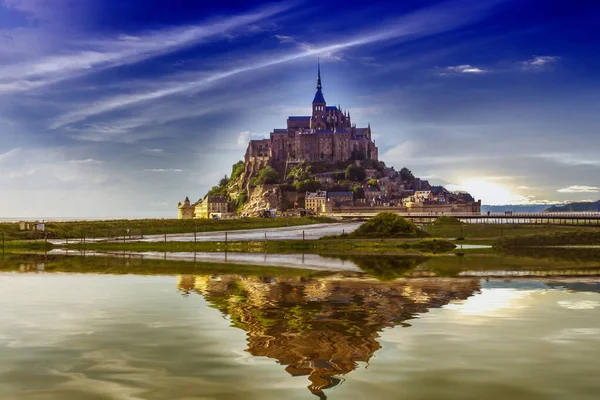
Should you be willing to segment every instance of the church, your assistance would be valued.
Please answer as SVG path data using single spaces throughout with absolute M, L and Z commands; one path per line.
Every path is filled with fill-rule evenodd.
M 308 162 L 333 162 L 353 160 L 378 160 L 378 150 L 371 138 L 371 127 L 358 128 L 352 123 L 349 111 L 342 110 L 340 106 L 327 106 L 322 89 L 320 63 L 318 68 L 316 92 L 312 104 L 312 114 L 308 116 L 289 116 L 287 120 L 287 127 L 283 129 L 273 129 L 268 139 L 250 141 L 245 156 L 246 165 L 251 165 L 255 168 L 269 165 L 280 171 L 285 171 L 289 164 Z

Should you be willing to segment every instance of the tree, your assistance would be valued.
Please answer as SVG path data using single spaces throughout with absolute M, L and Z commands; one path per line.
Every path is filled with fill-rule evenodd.
M 266 166 L 259 171 L 259 181 L 264 184 L 272 184 L 277 183 L 278 179 L 279 179 L 279 175 L 276 170 L 271 167 L 267 166 Z
M 415 178 L 413 174 L 408 168 L 404 167 L 399 172 L 401 180 L 404 181 L 411 183 L 415 181 Z
M 241 160 L 236 163 L 232 165 L 232 170 L 230 178 L 230 181 L 234 181 L 243 173 L 245 165 L 244 166 L 244 161 L 241 161 Z
M 348 180 L 361 182 L 365 180 L 366 175 L 365 170 L 363 167 L 359 166 L 352 164 L 354 165 L 349 165 L 346 169 L 346 175 L 345 175 Z
M 351 237 L 362 238 L 379 237 L 377 238 L 394 237 L 414 237 L 424 235 L 414 223 L 392 212 L 381 212 L 369 220 L 358 227 L 354 232 L 349 235 Z
M 379 182 L 378 181 L 377 179 L 371 178 L 373 179 L 369 179 L 367 182 L 370 186 L 374 186 L 377 187 Z
M 356 186 L 352 187 L 353 196 L 354 200 L 360 199 L 364 199 L 365 197 L 365 192 L 363 187 L 361 186 Z
M 310 179 L 306 179 L 308 180 L 299 181 L 295 182 L 295 186 L 297 191 L 300 192 L 314 192 L 320 189 L 321 185 L 319 181 L 318 180 Z
M 229 183 L 229 179 L 226 174 L 219 182 L 219 186 L 221 187 L 225 187 Z

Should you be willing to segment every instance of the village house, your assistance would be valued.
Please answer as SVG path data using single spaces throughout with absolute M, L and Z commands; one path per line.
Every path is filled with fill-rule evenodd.
M 203 199 L 199 199 L 196 203 L 191 204 L 189 199 L 187 196 L 183 203 L 178 203 L 178 219 L 205 219 L 209 218 L 222 217 L 223 215 L 228 213 L 228 208 L 226 196 L 207 196 Z
M 325 212 L 325 207 L 327 199 L 327 193 L 324 191 L 320 191 L 316 192 L 306 192 L 305 199 L 305 208 L 317 214 Z

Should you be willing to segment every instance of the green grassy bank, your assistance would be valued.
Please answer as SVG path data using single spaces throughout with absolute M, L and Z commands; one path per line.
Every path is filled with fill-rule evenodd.
M 45 227 L 48 238 L 83 238 L 129 236 L 137 237 L 144 235 L 166 234 L 238 230 L 247 229 L 272 228 L 308 225 L 321 223 L 340 222 L 329 218 L 311 216 L 299 218 L 250 218 L 219 220 L 205 219 L 150 219 L 128 220 L 82 221 L 46 222 Z M 0 223 L 0 237 L 3 233 L 6 240 L 27 240 L 40 239 L 44 238 L 44 232 L 20 231 L 18 223 Z
M 124 251 L 147 252 L 153 251 L 162 252 L 254 252 L 287 253 L 309 252 L 318 254 L 371 253 L 377 254 L 382 253 L 390 254 L 411 252 L 434 253 L 441 253 L 453 250 L 456 246 L 449 241 L 433 239 L 422 240 L 376 239 L 323 239 L 311 241 L 279 240 L 270 241 L 234 242 L 183 242 L 99 242 L 83 244 L 79 243 L 66 245 L 61 247 L 75 250 L 98 251 Z
M 466 240 L 485 240 L 487 241 L 518 236 L 543 235 L 555 233 L 565 233 L 570 234 L 574 232 L 600 232 L 600 227 L 588 226 L 531 225 L 511 224 L 467 224 L 463 223 L 453 224 L 444 223 L 438 224 L 434 223 L 425 225 L 423 228 L 431 237 L 446 238 L 463 238 Z
M 497 241 L 494 246 L 496 249 L 501 250 L 526 247 L 555 246 L 584 245 L 600 245 L 600 229 L 582 231 L 584 230 L 561 232 L 555 232 L 546 234 L 512 237 L 504 238 Z

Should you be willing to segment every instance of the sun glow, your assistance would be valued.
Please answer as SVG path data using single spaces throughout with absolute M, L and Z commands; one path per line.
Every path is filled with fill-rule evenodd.
M 489 179 L 481 178 L 473 178 L 462 181 L 457 185 L 447 185 L 448 189 L 453 191 L 458 190 L 468 191 L 476 200 L 481 199 L 483 204 L 493 205 L 514 204 L 528 203 L 528 198 L 524 196 L 514 193 L 508 188 Z

